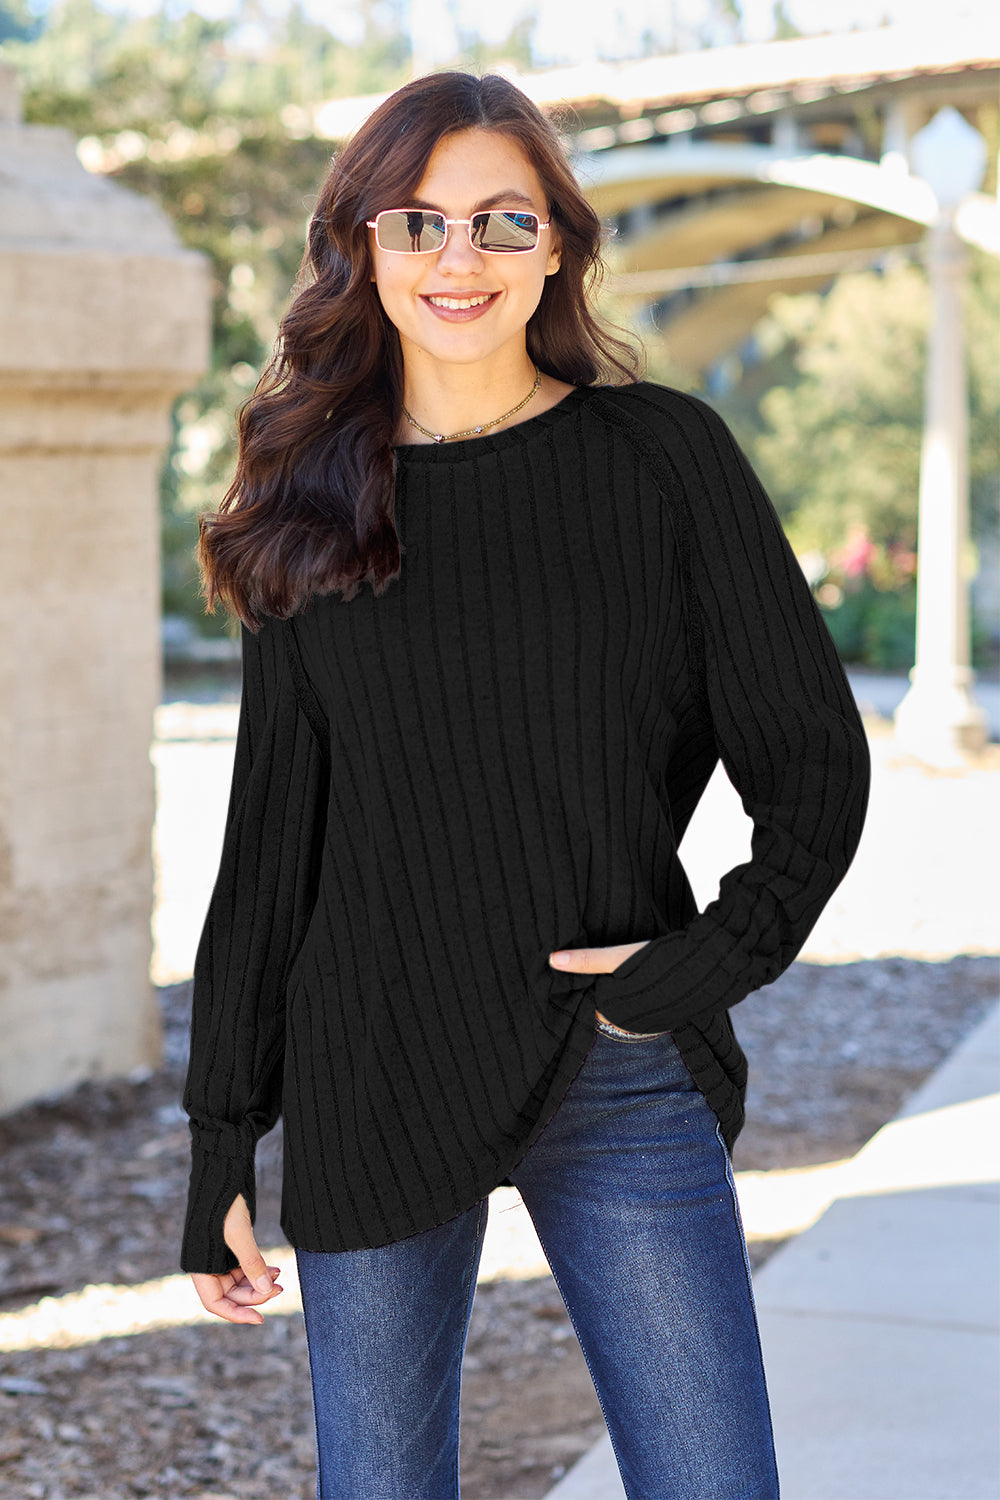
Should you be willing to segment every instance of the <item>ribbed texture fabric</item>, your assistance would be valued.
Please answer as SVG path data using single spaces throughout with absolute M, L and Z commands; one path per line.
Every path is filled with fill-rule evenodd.
M 446 1221 L 501 1184 L 553 1114 L 593 1043 L 595 1008 L 629 1031 L 670 1030 L 731 1147 L 742 1124 L 747 1068 L 727 1011 L 789 966 L 850 863 L 862 830 L 870 778 L 866 739 L 839 660 L 769 501 L 722 419 L 702 400 L 652 383 L 576 390 L 551 410 L 504 431 L 462 443 L 397 449 L 396 521 L 404 551 L 402 574 L 382 596 L 317 597 L 293 619 L 244 633 L 244 690 L 222 862 L 196 958 L 191 1058 L 183 1100 L 193 1131 L 192 1175 L 181 1259 L 184 1270 L 221 1272 L 236 1264 L 221 1235 L 225 1212 L 239 1191 L 254 1209 L 254 1144 L 284 1114 L 283 1229 L 293 1246 L 322 1251 L 376 1247 Z M 676 848 L 720 755 L 754 825 L 751 860 L 725 875 L 718 898 L 699 915 Z M 650 940 L 610 975 L 559 973 L 547 964 L 551 950 Z

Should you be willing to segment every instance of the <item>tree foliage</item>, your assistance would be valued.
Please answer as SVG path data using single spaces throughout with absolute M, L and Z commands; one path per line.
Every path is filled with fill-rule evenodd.
M 868 272 L 840 277 L 826 296 L 775 297 L 763 338 L 794 344 L 793 379 L 773 385 L 759 403 L 763 426 L 756 443 L 756 456 L 798 546 L 827 552 L 839 545 L 851 528 L 862 524 L 879 544 L 915 549 L 929 300 L 926 273 L 920 265 L 900 265 L 881 274 Z M 994 524 L 997 477 L 1000 472 L 1000 386 L 995 341 L 1000 313 L 1000 266 L 985 254 L 973 257 L 966 312 L 970 411 L 970 483 L 974 530 L 981 533 Z
M 80 137 L 84 163 L 161 204 L 185 245 L 207 254 L 212 270 L 212 367 L 204 379 L 174 407 L 174 440 L 162 477 L 164 609 L 185 615 L 207 631 L 226 629 L 224 617 L 203 615 L 194 555 L 198 513 L 218 505 L 234 463 L 235 409 L 250 391 L 269 352 L 300 261 L 309 213 L 329 161 L 331 142 L 310 136 L 305 108 L 318 100 L 395 87 L 408 76 L 408 43 L 383 5 L 367 0 L 359 6 L 365 36 L 350 48 L 308 17 L 298 3 L 278 18 L 247 0 L 225 21 L 164 9 L 147 18 L 107 12 L 93 0 L 58 0 L 37 40 L 7 43 L 1 53 L 21 73 L 27 122 L 64 125 Z
M 720 401 L 760 475 L 812 580 L 844 655 L 881 667 L 905 667 L 912 663 L 918 508 L 929 297 L 926 273 L 921 264 L 899 264 L 885 270 L 843 275 L 824 293 L 775 296 L 754 337 L 756 361 L 742 384 Z M 1000 369 L 996 357 L 1000 312 L 1000 263 L 984 253 L 970 252 L 966 312 L 970 418 L 970 511 L 973 539 L 988 548 L 997 531 L 1000 484 Z M 989 622 L 982 620 L 978 634 L 989 635 Z

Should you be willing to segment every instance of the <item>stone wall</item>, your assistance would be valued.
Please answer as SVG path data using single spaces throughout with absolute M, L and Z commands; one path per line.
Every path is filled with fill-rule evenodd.
M 13 76 L 0 65 L 0 609 L 0 1112 L 85 1079 L 157 1063 L 160 1025 L 149 980 L 154 782 L 149 752 L 160 681 L 157 473 L 168 434 L 171 400 L 196 380 L 208 359 L 208 277 L 202 257 L 182 249 L 160 210 L 81 168 L 72 136 L 59 129 L 21 124 Z

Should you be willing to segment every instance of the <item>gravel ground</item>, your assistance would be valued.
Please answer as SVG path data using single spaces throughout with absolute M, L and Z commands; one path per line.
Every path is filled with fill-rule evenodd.
M 0 1495 L 7 1500 L 174 1500 L 312 1500 L 315 1486 L 308 1373 L 301 1313 L 267 1313 L 264 1326 L 247 1330 L 212 1320 L 63 1348 L 42 1348 L 0 1355 Z M 145 1077 L 94 1083 L 0 1119 L 0 1315 L 96 1283 L 134 1283 L 174 1273 L 187 1170 L 187 1133 L 178 1103 L 186 1046 L 189 985 L 162 988 L 167 1043 L 164 1067 Z M 796 964 L 766 992 L 766 1002 L 739 1006 L 733 1016 L 752 1065 L 750 1118 L 733 1156 L 736 1169 L 785 1167 L 832 1160 L 854 1153 L 984 1013 L 997 994 L 997 960 L 987 956 L 962 956 L 941 963 L 898 958 L 834 965 Z M 536 1500 L 601 1433 L 603 1424 L 587 1371 L 550 1276 L 481 1284 L 474 1309 L 464 1378 L 463 1495 L 468 1500 Z M 261 1144 L 260 1243 L 279 1244 L 280 1128 Z M 750 1248 L 758 1265 L 775 1246 L 761 1241 Z

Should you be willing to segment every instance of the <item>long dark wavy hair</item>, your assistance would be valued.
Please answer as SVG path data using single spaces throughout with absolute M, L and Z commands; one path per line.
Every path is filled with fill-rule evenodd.
M 574 385 L 629 383 L 639 377 L 639 357 L 634 347 L 603 326 L 590 301 L 600 273 L 601 225 L 574 178 L 556 128 L 524 94 L 502 76 L 446 72 L 419 78 L 395 92 L 370 116 L 333 160 L 310 223 L 302 266 L 273 354 L 253 394 L 238 413 L 239 451 L 235 475 L 218 511 L 200 518 L 199 558 L 208 609 L 220 601 L 253 631 L 265 615 L 287 618 L 316 594 L 339 590 L 348 601 L 367 580 L 378 596 L 400 572 L 400 545 L 394 522 L 394 438 L 402 412 L 403 370 L 398 333 L 382 309 L 375 286 L 366 223 L 380 209 L 407 201 L 421 181 L 434 148 L 443 138 L 475 126 L 499 132 L 518 143 L 540 177 L 561 246 L 561 267 L 546 279 L 540 302 L 526 328 L 527 352 L 543 372 Z

